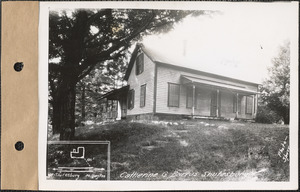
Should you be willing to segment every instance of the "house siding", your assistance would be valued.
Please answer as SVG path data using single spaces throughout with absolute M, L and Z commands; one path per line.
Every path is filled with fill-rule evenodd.
M 257 91 L 257 85 L 244 83 L 237 81 L 231 81 L 226 79 L 222 79 L 215 77 L 206 76 L 188 71 L 184 70 L 184 71 L 179 70 L 173 67 L 166 66 L 162 65 L 157 65 L 157 88 L 156 107 L 156 113 L 179 114 L 192 115 L 192 109 L 186 107 L 186 94 L 187 90 L 186 86 L 181 85 L 180 90 L 180 96 L 179 107 L 168 107 L 168 83 L 175 83 L 180 84 L 180 76 L 183 75 L 195 77 L 200 78 L 204 78 L 210 80 L 229 84 L 233 85 L 242 86 L 252 91 Z M 211 94 L 212 90 L 201 87 L 198 87 L 197 98 L 197 105 L 194 112 L 194 115 L 206 116 L 210 116 L 210 108 Z M 234 94 L 223 90 L 221 90 L 220 104 L 219 109 L 221 109 L 221 117 L 234 118 L 236 114 L 233 111 L 233 102 Z M 254 117 L 250 114 L 245 114 L 245 97 L 243 97 L 241 107 L 242 110 L 240 114 L 241 118 L 250 118 Z
M 135 61 L 128 80 L 128 84 L 130 85 L 130 89 L 134 89 L 135 91 L 134 104 L 134 108 L 132 109 L 128 109 L 127 114 L 128 116 L 133 115 L 151 113 L 153 112 L 153 99 L 154 83 L 154 79 L 155 65 L 151 60 L 145 53 L 144 55 L 144 70 L 141 74 L 137 75 L 136 74 L 136 61 Z M 143 85 L 146 84 L 146 100 L 145 105 L 144 107 L 140 107 L 140 96 L 141 86 Z

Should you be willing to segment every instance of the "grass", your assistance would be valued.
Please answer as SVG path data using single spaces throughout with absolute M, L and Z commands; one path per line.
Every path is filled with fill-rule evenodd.
M 272 125 L 252 123 L 213 121 L 206 120 L 204 121 L 199 121 L 163 122 L 156 122 L 150 123 L 121 121 L 116 123 L 111 123 L 104 125 L 92 125 L 81 127 L 76 129 L 76 140 L 107 140 L 111 142 L 111 180 L 185 180 L 208 181 L 247 181 L 251 180 L 260 181 L 289 181 L 289 161 L 285 162 L 277 153 L 282 147 L 285 151 L 287 146 L 283 147 L 282 143 L 286 140 L 288 144 L 289 128 L 284 125 Z M 141 173 L 150 174 L 139 177 L 133 175 Z M 149 176 L 151 173 L 153 177 Z

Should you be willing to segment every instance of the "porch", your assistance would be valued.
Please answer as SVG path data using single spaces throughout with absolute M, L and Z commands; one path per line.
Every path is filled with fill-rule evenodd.
M 127 95 L 129 87 L 130 86 L 124 86 L 124 87 L 117 89 L 116 89 L 105 94 L 100 98 L 100 101 L 102 101 L 103 108 L 102 113 L 102 118 L 106 120 L 118 120 L 126 118 L 127 112 Z
M 204 118 L 223 119 L 221 118 L 248 119 L 254 119 L 256 116 L 258 95 L 257 91 L 252 90 L 240 84 L 216 81 L 187 76 L 185 75 L 181 75 L 181 85 L 185 88 L 186 92 L 186 107 L 191 109 L 191 117 L 195 118 L 199 117 Z

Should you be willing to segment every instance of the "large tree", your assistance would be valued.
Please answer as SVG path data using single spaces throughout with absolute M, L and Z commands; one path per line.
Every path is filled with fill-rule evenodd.
M 285 124 L 289 124 L 290 89 L 290 42 L 286 42 L 280 49 L 278 56 L 272 59 L 273 66 L 269 68 L 269 78 L 263 82 L 261 89 L 262 94 L 261 97 L 262 100 L 267 107 L 281 117 Z
M 79 9 L 75 10 L 54 11 L 50 12 L 49 25 L 49 96 L 49 102 L 52 106 L 52 125 L 54 133 L 60 133 L 60 140 L 69 140 L 73 139 L 75 132 L 75 110 L 76 84 L 89 74 L 97 65 L 105 65 L 109 62 L 113 62 L 125 57 L 126 52 L 131 45 L 145 35 L 154 33 L 165 32 L 172 28 L 173 24 L 181 20 L 188 15 L 196 15 L 203 14 L 203 11 L 188 11 L 166 10 L 152 10 L 124 9 L 120 10 L 116 9 Z

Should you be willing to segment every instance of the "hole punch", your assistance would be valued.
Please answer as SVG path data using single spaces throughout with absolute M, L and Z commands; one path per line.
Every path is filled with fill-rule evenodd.
M 22 151 L 24 148 L 24 143 L 22 141 L 18 141 L 15 145 L 15 149 L 18 151 Z
M 24 65 L 23 62 L 16 62 L 14 65 L 14 70 L 18 72 L 19 72 L 23 69 Z

